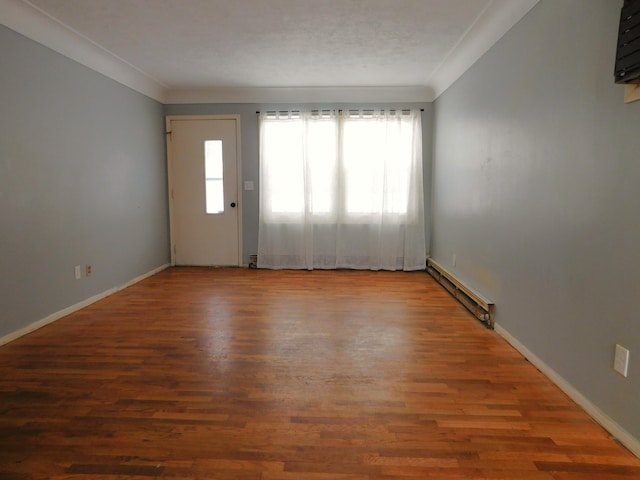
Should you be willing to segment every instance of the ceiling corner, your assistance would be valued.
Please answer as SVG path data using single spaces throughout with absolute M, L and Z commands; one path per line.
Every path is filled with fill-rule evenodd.
M 434 100 L 438 97 L 459 78 L 518 22 L 537 4 L 540 0 L 492 0 L 451 50 L 429 80 L 428 84 L 433 88 Z
M 56 20 L 26 0 L 2 0 L 0 7 L 0 16 L 3 25 L 16 32 L 134 90 L 160 102 L 165 102 L 167 95 L 166 87 L 140 70 Z

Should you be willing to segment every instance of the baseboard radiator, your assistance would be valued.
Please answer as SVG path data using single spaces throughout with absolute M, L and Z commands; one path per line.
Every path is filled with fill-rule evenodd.
M 494 314 L 495 306 L 493 302 L 487 299 L 472 289 L 466 286 L 450 272 L 436 262 L 431 258 L 427 258 L 427 272 L 434 278 L 462 304 L 481 321 L 485 323 L 488 328 L 494 329 Z

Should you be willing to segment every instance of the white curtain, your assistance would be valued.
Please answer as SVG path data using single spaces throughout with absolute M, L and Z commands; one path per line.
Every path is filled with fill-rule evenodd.
M 261 112 L 259 119 L 260 145 L 260 210 L 258 268 L 323 269 L 345 268 L 380 270 L 417 270 L 425 268 L 425 248 L 422 161 L 421 115 L 418 110 L 282 112 Z

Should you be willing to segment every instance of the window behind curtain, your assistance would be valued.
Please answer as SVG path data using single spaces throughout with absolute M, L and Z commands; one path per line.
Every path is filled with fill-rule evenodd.
M 347 264 L 362 268 L 370 262 L 375 266 L 376 260 L 356 259 L 358 245 L 391 245 L 392 253 L 385 253 L 395 265 L 405 257 L 404 247 L 410 235 L 409 243 L 418 245 L 418 251 L 410 254 L 424 268 L 424 223 L 422 181 L 421 126 L 419 111 L 356 111 L 279 112 L 260 114 L 260 225 L 259 254 L 290 258 L 281 265 L 301 268 L 344 266 L 340 258 L 342 245 L 349 251 Z M 294 240 L 304 231 L 302 245 Z M 370 259 L 376 255 L 370 252 L 362 255 Z M 343 227 L 348 225 L 361 225 L 356 229 Z M 299 258 L 303 250 L 305 259 Z

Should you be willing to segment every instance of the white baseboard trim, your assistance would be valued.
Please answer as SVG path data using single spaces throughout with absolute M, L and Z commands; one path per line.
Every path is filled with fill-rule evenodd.
M 628 432 L 611 418 L 590 401 L 561 376 L 550 367 L 496 322 L 495 327 L 495 332 L 501 336 L 517 350 L 532 364 L 537 368 L 592 417 L 597 422 L 610 433 L 623 445 L 635 455 L 640 458 L 640 441 Z
M 126 288 L 168 268 L 171 264 L 165 264 L 159 267 L 137 277 L 129 281 L 122 285 L 114 287 L 84 300 L 54 313 L 25 327 L 1 337 L 0 338 L 0 346 L 8 343 L 30 333 L 59 319 L 83 308 Z

